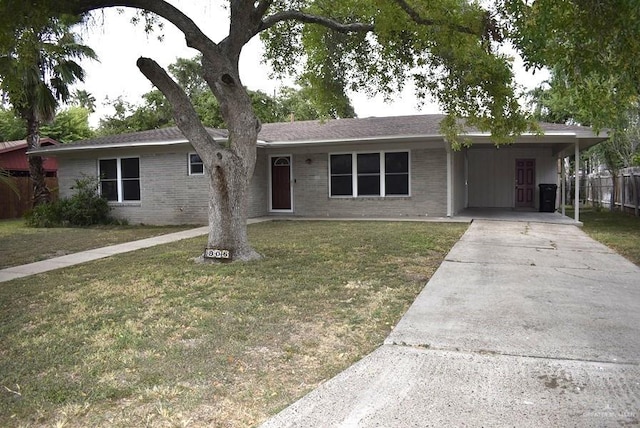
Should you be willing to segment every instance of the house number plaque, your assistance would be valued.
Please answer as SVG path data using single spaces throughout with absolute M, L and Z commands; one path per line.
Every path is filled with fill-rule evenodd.
M 229 260 L 231 257 L 230 251 L 228 250 L 209 248 L 205 248 L 204 256 L 205 258 L 218 259 Z

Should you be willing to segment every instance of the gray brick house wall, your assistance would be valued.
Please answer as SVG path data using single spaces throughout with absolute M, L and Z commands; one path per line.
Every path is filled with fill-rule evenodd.
M 250 184 L 249 196 L 248 217 L 251 218 L 266 216 L 268 213 L 268 158 L 265 150 L 259 148 L 257 154 L 257 159 L 253 178 Z
M 442 148 L 424 149 L 412 148 L 407 146 L 391 145 L 362 146 L 358 145 L 342 146 L 333 150 L 313 152 L 307 151 L 292 151 L 293 198 L 293 215 L 305 217 L 366 217 L 439 216 L 446 215 L 446 153 L 441 143 Z M 403 151 L 410 151 L 410 197 L 372 197 L 338 198 L 329 196 L 329 153 L 360 152 Z M 285 154 L 286 150 L 269 150 L 269 154 Z
M 440 132 L 441 115 L 425 115 L 318 121 L 304 121 L 264 124 L 260 133 L 256 167 L 249 191 L 248 216 L 353 217 L 439 217 L 458 213 L 467 207 L 514 207 L 515 161 L 519 159 L 535 160 L 536 184 L 557 182 L 557 157 L 573 153 L 576 148 L 584 149 L 600 142 L 606 137 L 595 136 L 589 128 L 554 124 L 542 124 L 545 135 L 523 135 L 512 145 L 496 149 L 488 134 L 469 128 L 469 135 L 473 141 L 471 148 L 447 154 L 447 146 Z M 96 138 L 37 150 L 42 156 L 57 155 L 59 162 L 58 176 L 61 196 L 69 196 L 75 180 L 85 175 L 97 176 L 99 160 L 137 156 L 140 160 L 140 201 L 113 204 L 114 214 L 133 223 L 162 224 L 206 224 L 208 207 L 208 178 L 204 175 L 189 175 L 188 154 L 194 151 L 177 127 Z M 366 197 L 331 197 L 329 193 L 330 173 L 330 154 L 383 152 L 407 150 L 410 154 L 410 194 L 406 196 Z M 292 201 L 292 210 L 282 208 L 280 212 L 270 212 L 271 176 L 270 156 L 290 156 Z M 276 182 L 286 186 L 286 164 L 279 164 L 275 178 Z M 227 130 L 206 129 L 213 138 L 223 141 L 227 138 Z M 275 194 L 276 206 L 286 207 L 286 191 L 280 191 Z
M 115 150 L 93 151 L 90 157 L 80 157 L 76 154 L 69 156 L 59 156 L 59 188 L 61 197 L 70 197 L 73 193 L 72 187 L 76 179 L 86 176 L 98 176 L 98 159 L 136 157 L 140 159 L 140 202 L 111 203 L 112 213 L 115 217 L 125 219 L 132 224 L 207 224 L 209 182 L 206 175 L 189 175 L 188 154 L 193 152 L 188 145 L 182 147 L 170 150 L 156 147 L 152 150 L 131 148 Z M 250 218 L 267 215 L 266 157 L 262 150 L 259 152 L 254 179 L 251 184 L 248 210 Z
M 57 175 L 58 179 L 59 193 L 60 197 L 69 197 L 74 193 L 72 189 L 77 179 L 81 179 L 85 176 L 95 177 L 97 174 L 97 164 L 95 159 L 89 158 L 65 157 L 60 156 L 58 159 L 58 164 L 59 166 Z

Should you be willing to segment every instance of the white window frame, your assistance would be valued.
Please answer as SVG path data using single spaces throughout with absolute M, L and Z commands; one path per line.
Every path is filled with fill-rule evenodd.
M 396 150 L 374 151 L 340 152 L 333 152 L 328 154 L 328 177 L 329 197 L 338 199 L 357 198 L 402 198 L 411 197 L 411 150 Z M 380 166 L 380 195 L 358 195 L 357 154 L 379 154 Z M 407 153 L 408 169 L 408 193 L 403 195 L 398 194 L 386 195 L 386 172 L 385 157 L 386 153 Z M 331 156 L 336 155 L 344 155 L 348 154 L 352 156 L 352 195 L 332 195 L 331 182 L 332 173 L 331 170 Z
M 99 192 L 101 195 L 102 187 L 102 181 L 100 167 L 100 162 L 110 160 L 116 160 L 116 169 L 117 173 L 116 177 L 117 191 L 117 200 L 109 200 L 108 203 L 133 203 L 140 202 L 140 199 L 137 200 L 124 200 L 123 180 L 122 173 L 122 168 L 121 163 L 122 159 L 137 159 L 139 172 L 137 180 L 138 180 L 140 193 L 140 197 L 141 199 L 141 193 L 140 160 L 140 156 L 127 156 L 125 157 L 111 157 L 99 158 L 97 168 L 98 168 L 99 186 Z
M 192 171 L 192 167 L 191 156 L 194 155 L 198 155 L 199 157 L 199 154 L 195 152 L 191 152 L 187 154 L 188 171 L 188 175 L 191 176 L 200 176 L 204 175 L 204 163 L 203 163 L 201 158 L 200 157 L 202 164 L 202 172 L 194 172 Z

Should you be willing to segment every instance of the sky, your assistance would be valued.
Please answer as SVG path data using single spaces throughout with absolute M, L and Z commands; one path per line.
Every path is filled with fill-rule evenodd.
M 112 100 L 120 96 L 130 103 L 140 103 L 141 95 L 153 89 L 152 84 L 141 74 L 136 65 L 136 60 L 141 56 L 152 58 L 165 68 L 179 58 L 193 58 L 198 52 L 187 47 L 182 34 L 168 22 L 161 32 L 146 35 L 142 25 L 133 26 L 130 21 L 133 14 L 131 9 L 111 9 L 95 12 L 95 24 L 81 28 L 82 42 L 95 50 L 99 61 L 82 61 L 86 74 L 85 83 L 76 85 L 75 89 L 84 89 L 96 98 L 96 111 L 90 118 L 91 125 L 97 127 L 100 117 L 113 114 L 113 109 L 105 105 L 106 98 Z M 385 102 L 382 97 L 371 98 L 363 94 L 349 93 L 353 106 L 358 117 L 424 114 L 441 112 L 437 104 L 428 100 L 421 106 L 413 93 L 413 85 L 407 85 L 403 91 L 395 96 L 390 102 Z M 260 90 L 271 95 L 283 86 L 293 86 L 293 82 L 272 79 L 267 65 L 262 63 L 262 47 L 259 38 L 255 36 L 244 49 L 240 61 L 240 77 L 244 85 L 252 90 Z M 169 0 L 188 16 L 214 41 L 219 41 L 226 36 L 228 27 L 228 12 L 219 5 L 224 2 L 205 0 Z M 515 62 L 514 68 L 519 83 L 530 89 L 546 78 L 546 73 L 529 74 L 525 72 L 520 62 Z M 164 35 L 162 41 L 158 40 L 158 34 Z

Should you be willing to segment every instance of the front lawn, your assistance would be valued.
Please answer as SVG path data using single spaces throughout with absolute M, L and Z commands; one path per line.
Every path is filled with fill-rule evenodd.
M 580 219 L 583 223 L 583 230 L 594 239 L 610 247 L 635 264 L 640 266 L 640 218 L 633 215 L 619 212 L 612 212 L 608 210 L 602 210 L 591 208 L 582 208 L 580 211 Z M 573 210 L 567 210 L 567 215 L 573 218 Z
M 187 229 L 194 226 L 99 226 L 84 228 L 32 228 L 25 226 L 24 220 L 0 220 L 0 269 L 24 264 L 81 251 L 137 240 Z
M 244 427 L 258 424 L 379 346 L 467 227 L 459 224 L 350 222 L 263 222 L 249 227 L 250 238 L 265 259 L 245 264 L 197 265 L 191 259 L 201 253 L 207 238 L 195 238 L 0 284 L 0 426 L 128 427 L 139 426 Z

